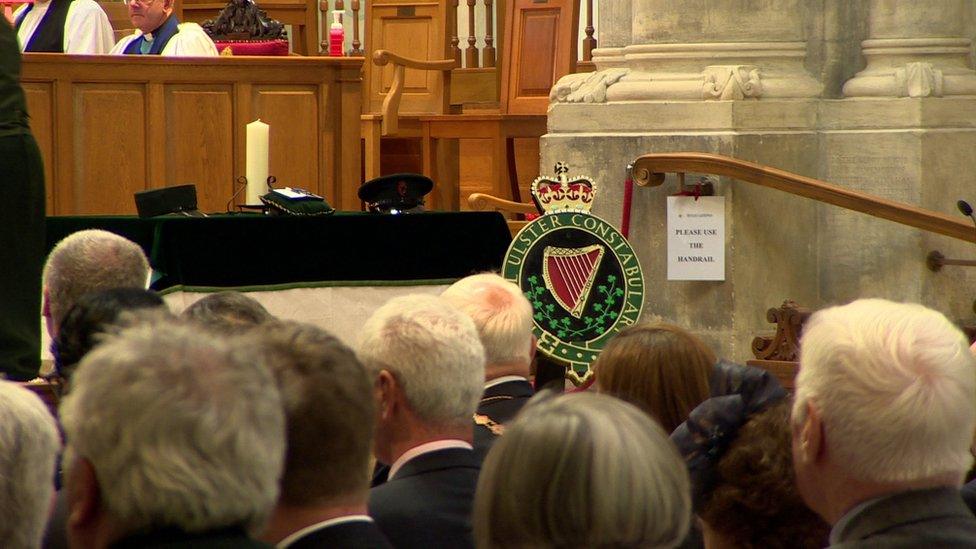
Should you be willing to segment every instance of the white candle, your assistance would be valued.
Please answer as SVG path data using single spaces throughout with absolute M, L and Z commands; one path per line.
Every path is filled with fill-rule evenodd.
M 246 205 L 257 205 L 261 204 L 259 197 L 269 192 L 267 181 L 269 174 L 269 125 L 258 119 L 246 125 L 246 167 L 245 174 L 247 179 L 246 198 Z

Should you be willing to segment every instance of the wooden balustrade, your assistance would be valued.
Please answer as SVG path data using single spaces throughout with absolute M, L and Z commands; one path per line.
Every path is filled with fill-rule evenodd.
M 460 41 L 457 28 L 458 28 L 458 19 L 457 17 L 459 5 L 459 0 L 452 0 L 451 5 L 451 10 L 449 14 L 449 26 L 452 31 L 452 37 L 450 42 L 448 58 L 454 58 L 456 66 L 461 67 L 461 51 L 459 45 Z
M 360 19 L 360 0 L 352 0 L 351 4 L 353 25 L 353 38 L 351 44 L 351 48 L 348 52 L 348 55 L 353 56 L 363 56 L 364 52 L 361 48 L 359 23 Z
M 475 12 L 476 0 L 467 0 L 468 12 L 468 39 L 467 37 L 468 46 L 465 51 L 465 67 L 470 68 L 474 68 L 479 66 L 479 59 L 478 50 L 476 46 L 477 39 L 475 31 Z
M 586 24 L 584 30 L 585 36 L 582 42 L 582 57 L 578 66 L 582 68 L 581 72 L 586 72 L 594 70 L 592 59 L 592 51 L 597 46 L 597 41 L 594 37 L 595 29 L 593 25 L 593 0 L 586 0 L 585 4 L 586 12 Z
M 484 0 L 485 6 L 485 26 L 486 30 L 484 40 L 485 45 L 483 51 L 483 67 L 495 67 L 496 57 L 496 51 L 494 47 L 493 26 L 493 9 L 492 0 Z
M 329 45 L 328 41 L 329 37 L 329 32 L 330 18 L 328 17 L 329 7 L 329 0 L 320 0 L 319 5 L 319 10 L 321 15 L 320 19 L 321 31 L 320 30 L 319 54 L 327 54 Z

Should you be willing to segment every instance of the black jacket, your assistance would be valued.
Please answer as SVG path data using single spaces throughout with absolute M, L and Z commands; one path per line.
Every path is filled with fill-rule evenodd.
M 393 478 L 371 489 L 369 503 L 369 513 L 395 548 L 460 548 L 473 547 L 471 515 L 480 464 L 473 451 L 459 448 L 451 448 L 423 454 L 405 463 Z
M 522 408 L 534 394 L 532 385 L 527 381 L 520 380 L 501 383 L 485 390 L 475 416 L 474 439 L 474 447 L 476 455 L 483 461 L 495 440 L 503 432 L 503 428 L 496 427 L 506 425 L 514 419 Z

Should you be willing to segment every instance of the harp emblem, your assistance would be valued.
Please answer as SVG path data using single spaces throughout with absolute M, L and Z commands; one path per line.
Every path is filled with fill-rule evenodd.
M 548 246 L 543 251 L 543 277 L 546 287 L 560 306 L 576 318 L 580 318 L 584 310 L 592 286 L 604 254 L 604 248 L 598 244 L 581 248 L 564 248 Z

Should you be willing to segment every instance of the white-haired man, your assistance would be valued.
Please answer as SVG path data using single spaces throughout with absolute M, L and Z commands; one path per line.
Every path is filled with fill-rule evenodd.
M 472 448 L 472 417 L 482 391 L 484 376 L 484 351 L 473 322 L 441 297 L 412 295 L 393 299 L 377 310 L 364 325 L 358 355 L 374 380 L 378 421 L 374 449 L 377 460 L 390 465 L 387 480 L 370 491 L 369 514 L 395 547 L 472 547 L 471 512 L 480 464 Z
M 976 363 L 961 332 L 941 314 L 921 306 L 871 299 L 816 312 L 804 328 L 793 412 L 793 453 L 798 486 L 807 505 L 833 525 L 830 537 L 831 546 L 854 547 L 976 547 L 976 520 L 961 500 L 959 485 L 974 460 L 970 452 L 976 420 Z
M 54 420 L 44 403 L 33 393 L 12 382 L 0 381 L 0 472 L 0 530 L 0 546 L 7 548 L 25 549 L 39 546 L 50 508 L 54 485 L 55 458 L 60 448 L 60 437 Z
M 461 279 L 445 290 L 441 296 L 472 319 L 478 331 L 486 356 L 484 392 L 475 415 L 474 446 L 479 456 L 484 457 L 497 436 L 503 432 L 504 426 L 512 420 L 535 392 L 528 379 L 531 361 L 535 350 L 535 340 L 533 333 L 532 307 L 518 286 L 496 274 L 482 273 Z
M 279 549 L 312 549 L 320 547 L 344 547 L 364 549 L 387 549 L 392 547 L 367 513 L 368 479 L 365 474 L 369 464 L 376 418 L 371 379 L 351 349 L 334 337 L 315 326 L 293 322 L 267 322 L 248 338 L 274 374 L 282 394 L 287 420 L 287 455 L 279 499 L 263 539 L 276 545 Z
M 64 461 L 68 509 L 68 541 L 74 548 L 136 547 L 266 547 L 246 535 L 263 526 L 276 500 L 285 447 L 285 422 L 281 399 L 270 372 L 256 359 L 232 348 L 231 344 L 184 326 L 160 324 L 134 327 L 109 340 L 86 355 L 73 379 L 73 389 L 59 408 L 67 445 Z
M 144 252 L 139 245 L 123 237 L 107 231 L 93 229 L 75 232 L 61 240 L 49 254 L 43 270 L 43 297 L 42 310 L 48 333 L 53 339 L 57 336 L 58 328 L 66 313 L 82 295 L 98 290 L 117 288 L 146 288 L 150 272 L 149 263 Z

